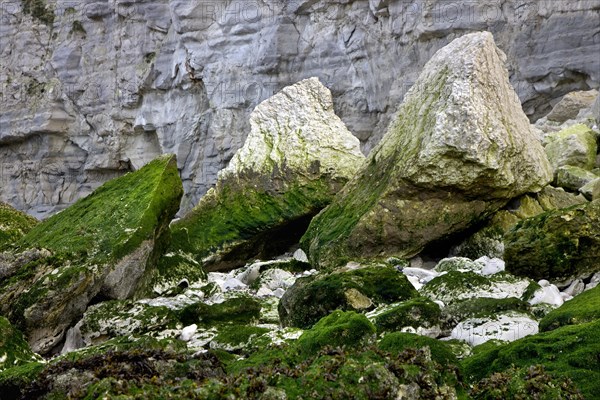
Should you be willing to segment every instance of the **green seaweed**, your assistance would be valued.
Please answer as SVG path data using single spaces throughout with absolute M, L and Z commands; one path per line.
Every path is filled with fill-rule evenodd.
M 478 381 L 496 372 L 503 372 L 512 366 L 521 367 L 527 367 L 538 364 L 543 365 L 548 374 L 556 378 L 570 378 L 581 391 L 585 398 L 593 398 L 600 390 L 600 320 L 588 323 L 561 327 L 551 331 L 529 336 L 507 344 L 499 346 L 487 343 L 475 348 L 472 356 L 465 359 L 462 363 L 467 379 L 473 382 Z
M 576 296 L 572 299 L 566 302 L 558 308 L 553 310 L 544 317 L 540 322 L 539 326 L 541 331 L 548 331 L 568 325 L 574 325 L 594 321 L 600 319 L 600 285 Z

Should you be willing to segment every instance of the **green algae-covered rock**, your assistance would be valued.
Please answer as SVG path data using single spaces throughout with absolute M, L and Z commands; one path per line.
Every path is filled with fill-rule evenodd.
M 0 202 L 0 250 L 17 241 L 34 227 L 38 222 L 36 219 L 26 214 L 15 209 L 7 204 Z
M 566 302 L 560 307 L 549 312 L 540 322 L 540 331 L 549 331 L 567 325 L 574 325 L 594 321 L 600 319 L 600 285 L 576 296 L 572 299 Z
M 409 333 L 397 332 L 393 332 L 384 336 L 378 343 L 378 347 L 385 351 L 392 353 L 398 354 L 409 348 L 418 348 L 429 347 L 431 354 L 433 360 L 443 365 L 454 364 L 452 365 L 457 365 L 458 361 L 451 348 L 447 343 L 428 337 Z
M 450 329 L 454 327 L 460 322 L 467 319 L 484 318 L 488 318 L 500 313 L 508 311 L 514 311 L 525 312 L 529 310 L 529 306 L 527 302 L 515 297 L 500 298 L 480 297 L 474 297 L 455 302 L 445 307 L 442 311 L 446 325 Z
M 294 285 L 289 288 L 281 299 L 278 307 L 281 323 L 285 326 L 292 326 L 304 328 L 310 327 L 320 319 L 336 309 L 358 311 L 365 311 L 374 307 L 379 304 L 392 303 L 417 297 L 417 292 L 404 275 L 391 267 L 368 267 L 356 270 L 336 272 L 325 275 L 317 275 L 298 279 Z
M 538 201 L 544 211 L 550 211 L 563 208 L 567 208 L 573 206 L 586 203 L 586 199 L 582 196 L 567 192 L 563 189 L 550 186 L 546 186 L 542 191 L 537 194 Z
M 483 256 L 503 258 L 504 249 L 503 236 L 521 220 L 538 215 L 543 212 L 568 207 L 587 202 L 585 197 L 568 192 L 561 188 L 555 188 L 551 186 L 546 186 L 538 193 L 534 195 L 525 195 L 515 199 L 504 208 L 496 213 L 479 229 L 453 248 L 452 255 L 466 257 L 474 260 Z
M 408 327 L 412 328 L 418 332 L 429 332 L 434 336 L 440 333 L 439 327 L 441 323 L 441 310 L 438 304 L 426 298 L 415 298 L 401 303 L 377 315 L 374 320 L 374 324 L 379 332 L 389 332 L 398 331 Z
M 13 327 L 7 319 L 0 316 L 0 372 L 1 372 L 7 369 L 23 365 L 28 363 L 42 361 L 41 357 L 33 352 L 21 333 Z
M 518 367 L 528 367 L 541 364 L 552 377 L 564 379 L 569 378 L 582 393 L 585 398 L 595 398 L 600 391 L 600 335 L 600 321 L 570 326 L 565 326 L 551 331 L 529 336 L 505 345 L 484 344 L 475 348 L 473 355 L 462 362 L 465 377 L 470 381 L 478 381 L 496 372 L 506 371 L 513 366 Z
M 187 306 L 180 311 L 180 320 L 186 325 L 195 323 L 197 324 L 212 325 L 226 323 L 249 324 L 254 321 L 257 321 L 260 315 L 261 305 L 257 300 L 247 296 L 242 296 L 228 299 L 221 303 L 210 305 L 200 302 Z
M 30 253 L 29 248 L 44 248 L 46 252 L 24 264 L 0 283 L 0 310 L 23 331 L 35 352 L 46 353 L 61 341 L 67 328 L 81 316 L 94 297 L 122 299 L 147 292 L 156 259 L 168 238 L 168 224 L 178 210 L 183 191 L 174 156 L 168 155 L 158 158 L 139 170 L 108 182 L 70 207 L 37 225 L 16 244 L 20 249 Z
M 167 330 L 181 328 L 181 323 L 176 312 L 164 306 L 153 306 L 143 303 L 130 300 L 110 300 L 88 307 L 82 318 L 76 325 L 84 346 L 96 345 L 112 338 L 127 337 L 135 335 L 143 335 L 147 337 L 157 337 Z M 62 349 L 64 351 L 73 349 Z
M 315 77 L 285 88 L 279 93 L 257 106 L 250 117 L 251 131 L 244 145 L 234 156 L 227 168 L 220 172 L 216 186 L 205 195 L 191 213 L 172 225 L 175 248 L 191 254 L 209 270 L 223 270 L 245 265 L 248 260 L 276 255 L 299 239 L 312 217 L 330 202 L 334 196 L 355 173 L 364 160 L 358 139 L 353 136 L 334 112 L 331 94 Z
M 441 301 L 447 305 L 467 299 L 487 297 L 498 299 L 512 297 L 521 298 L 528 300 L 526 296 L 532 294 L 532 285 L 539 289 L 539 286 L 530 280 L 519 278 L 507 273 L 502 272 L 489 276 L 484 276 L 469 271 L 465 272 L 451 271 L 446 274 L 438 276 L 429 282 L 420 290 L 421 294 L 433 300 Z
M 588 127 L 582 124 L 577 124 L 550 135 L 545 139 L 546 143 L 545 150 L 552 167 L 556 171 L 559 167 L 569 165 L 579 167 L 590 171 L 594 167 L 597 149 L 596 136 L 594 132 Z
M 516 275 L 529 277 L 536 280 L 545 279 L 558 282 L 572 278 L 582 277 L 596 271 L 600 271 L 600 207 L 600 201 L 593 202 L 575 206 L 565 209 L 547 212 L 532 218 L 524 220 L 505 235 L 505 252 L 506 270 Z
M 317 353 L 320 349 L 326 346 L 339 347 L 343 346 L 358 347 L 366 341 L 370 336 L 375 334 L 376 330 L 372 323 L 363 315 L 352 311 L 346 311 L 336 310 L 316 323 L 313 327 L 302 334 L 295 345 L 303 354 L 309 355 Z
M 558 168 L 556 182 L 557 186 L 562 187 L 568 190 L 577 191 L 589 183 L 599 178 L 598 176 L 592 172 L 583 169 L 579 167 L 571 166 L 563 166 Z
M 511 199 L 525 193 L 538 191 L 552 179 L 552 171 L 540 141 L 531 129 L 517 96 L 508 81 L 508 74 L 504 65 L 505 56 L 495 45 L 491 33 L 482 32 L 465 35 L 437 52 L 425 67 L 418 80 L 406 96 L 382 141 L 370 154 L 365 164 L 328 207 L 313 220 L 301 243 L 312 263 L 321 267 L 336 267 L 348 259 L 362 257 L 410 257 L 420 252 L 428 243 L 443 239 L 483 221 Z

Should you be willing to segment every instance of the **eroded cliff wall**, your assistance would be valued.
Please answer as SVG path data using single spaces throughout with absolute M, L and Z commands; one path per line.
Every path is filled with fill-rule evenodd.
M 332 90 L 336 112 L 361 141 L 365 154 L 380 140 L 398 104 L 435 51 L 467 32 L 489 30 L 508 57 L 511 80 L 531 120 L 543 115 L 565 92 L 600 86 L 600 0 L 488 0 L 484 1 L 404 0 L 295 0 L 210 0 L 16 0 L 0 2 L 0 200 L 37 216 L 45 216 L 82 197 L 107 180 L 142 165 L 162 153 L 176 153 L 185 190 L 182 211 L 189 210 L 207 190 L 249 133 L 248 115 L 258 103 L 288 85 L 314 75 Z

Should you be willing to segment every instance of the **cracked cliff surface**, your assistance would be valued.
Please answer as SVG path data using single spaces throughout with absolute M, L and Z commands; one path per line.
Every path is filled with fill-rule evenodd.
M 182 211 L 188 211 L 216 180 L 217 174 L 244 142 L 250 128 L 247 118 L 256 105 L 286 86 L 315 75 L 333 92 L 335 111 L 361 141 L 365 154 L 379 141 L 401 99 L 415 81 L 426 61 L 439 49 L 465 32 L 491 30 L 499 47 L 507 53 L 511 80 L 531 120 L 544 113 L 566 92 L 600 86 L 600 31 L 598 24 L 600 5 L 596 0 L 565 1 L 504 1 L 472 2 L 364 0 L 328 1 L 207 1 L 170 0 L 136 1 L 110 0 L 103 1 L 45 0 L 45 9 L 28 0 L 2 3 L 0 30 L 0 200 L 42 218 L 84 196 L 109 179 L 138 168 L 162 153 L 176 153 L 185 190 Z

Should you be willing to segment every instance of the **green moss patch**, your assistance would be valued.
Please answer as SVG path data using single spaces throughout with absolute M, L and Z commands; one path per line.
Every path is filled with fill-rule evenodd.
M 430 349 L 433 360 L 443 365 L 457 365 L 458 363 L 457 359 L 453 352 L 451 347 L 445 343 L 436 339 L 410 333 L 395 332 L 385 335 L 378 344 L 378 347 L 385 351 L 395 354 L 400 354 L 405 350 L 411 348 L 416 349 L 426 347 Z
M 3 400 L 15 400 L 23 398 L 25 388 L 31 385 L 34 380 L 38 377 L 44 368 L 44 364 L 40 362 L 31 362 L 29 363 L 10 368 L 0 372 L 0 392 L 2 395 Z
M 179 313 L 180 319 L 184 325 L 199 324 L 207 326 L 226 323 L 247 324 L 257 321 L 260 316 L 261 305 L 258 301 L 251 297 L 247 296 L 242 296 L 228 299 L 221 303 L 210 305 L 200 302 L 189 305 L 182 309 Z
M 567 325 L 574 325 L 594 321 L 600 319 L 600 285 L 576 296 L 572 299 L 566 302 L 558 308 L 553 310 L 542 319 L 539 326 L 541 331 L 549 331 Z
M 279 304 L 279 313 L 281 321 L 284 326 L 294 326 L 303 328 L 310 327 L 320 319 L 337 309 L 344 310 L 365 311 L 364 306 L 372 303 L 373 307 L 379 304 L 388 304 L 410 299 L 419 295 L 404 275 L 391 267 L 368 267 L 360 269 L 323 275 L 319 275 L 298 279 L 294 285 L 286 291 Z
M 324 347 L 327 346 L 339 347 L 344 346 L 360 346 L 370 335 L 374 335 L 376 330 L 372 323 L 363 314 L 358 314 L 352 311 L 344 312 L 337 310 L 326 317 L 322 319 L 309 330 L 305 331 L 296 343 L 297 348 L 304 354 L 314 354 Z
M 504 236 L 506 269 L 515 275 L 526 276 L 535 280 L 546 279 L 553 281 L 560 281 L 585 275 L 599 270 L 598 260 L 600 256 L 600 201 L 593 202 L 575 206 L 565 209 L 547 212 L 521 222 Z
M 278 193 L 249 187 L 239 187 L 227 183 L 207 193 L 193 211 L 172 225 L 174 248 L 193 254 L 211 270 L 224 270 L 242 266 L 250 259 L 266 259 L 283 251 L 299 240 L 311 218 L 330 202 L 333 195 L 332 190 L 324 180 L 316 180 L 297 184 L 287 187 Z
M 7 319 L 0 316 L 0 372 L 7 369 L 26 364 L 35 361 L 41 361 L 41 358 L 31 350 L 28 344 L 21 333 L 13 327 Z
M 594 398 L 600 391 L 600 329 L 600 320 L 595 322 L 563 327 L 554 330 L 534 335 L 500 346 L 484 344 L 480 351 L 476 346 L 474 355 L 462 361 L 466 377 L 470 380 L 476 382 L 496 372 L 506 371 L 513 365 L 520 368 L 539 364 L 544 366 L 545 370 L 554 378 L 570 378 L 586 398 Z
M 441 312 L 439 305 L 428 299 L 424 298 L 416 298 L 404 302 L 378 315 L 375 319 L 374 323 L 379 332 L 388 331 L 397 331 L 404 327 L 411 327 L 416 329 L 420 327 L 429 328 L 440 324 Z
M 548 374 L 541 365 L 536 365 L 526 368 L 510 368 L 503 372 L 493 374 L 489 377 L 485 378 L 473 385 L 469 393 L 469 397 L 476 400 L 488 400 L 495 399 L 499 400 L 510 399 L 523 399 L 527 398 L 552 400 L 553 399 L 578 400 L 583 400 L 584 398 L 570 379 L 565 379 L 555 378 Z
M 4 250 L 10 245 L 17 241 L 31 230 L 38 222 L 36 219 L 26 214 L 15 209 L 7 204 L 0 202 L 0 251 Z
M 464 272 L 452 271 L 446 274 L 441 275 L 433 279 L 424 286 L 421 290 L 421 294 L 434 300 L 439 300 L 443 302 L 447 305 L 459 301 L 471 298 L 493 297 L 497 298 L 514 297 L 522 298 L 527 294 L 527 290 L 530 286 L 532 282 L 526 279 L 519 278 L 507 273 L 502 272 L 489 276 L 483 276 L 470 271 Z
M 106 183 L 92 193 L 61 212 L 52 216 L 34 227 L 18 244 L 25 248 L 35 247 L 48 249 L 52 251 L 85 254 L 89 262 L 105 262 L 111 260 L 117 260 L 129 254 L 145 240 L 155 239 L 168 224 L 179 208 L 179 204 L 183 191 L 174 156 L 168 155 L 158 158 L 134 173 L 129 173 Z
M 517 298 L 512 297 L 499 299 L 495 298 L 487 298 L 473 298 L 460 301 L 451 304 L 444 308 L 443 313 L 450 328 L 454 327 L 457 323 L 466 319 L 477 318 L 486 318 L 505 311 L 529 311 L 529 306 L 527 302 Z

